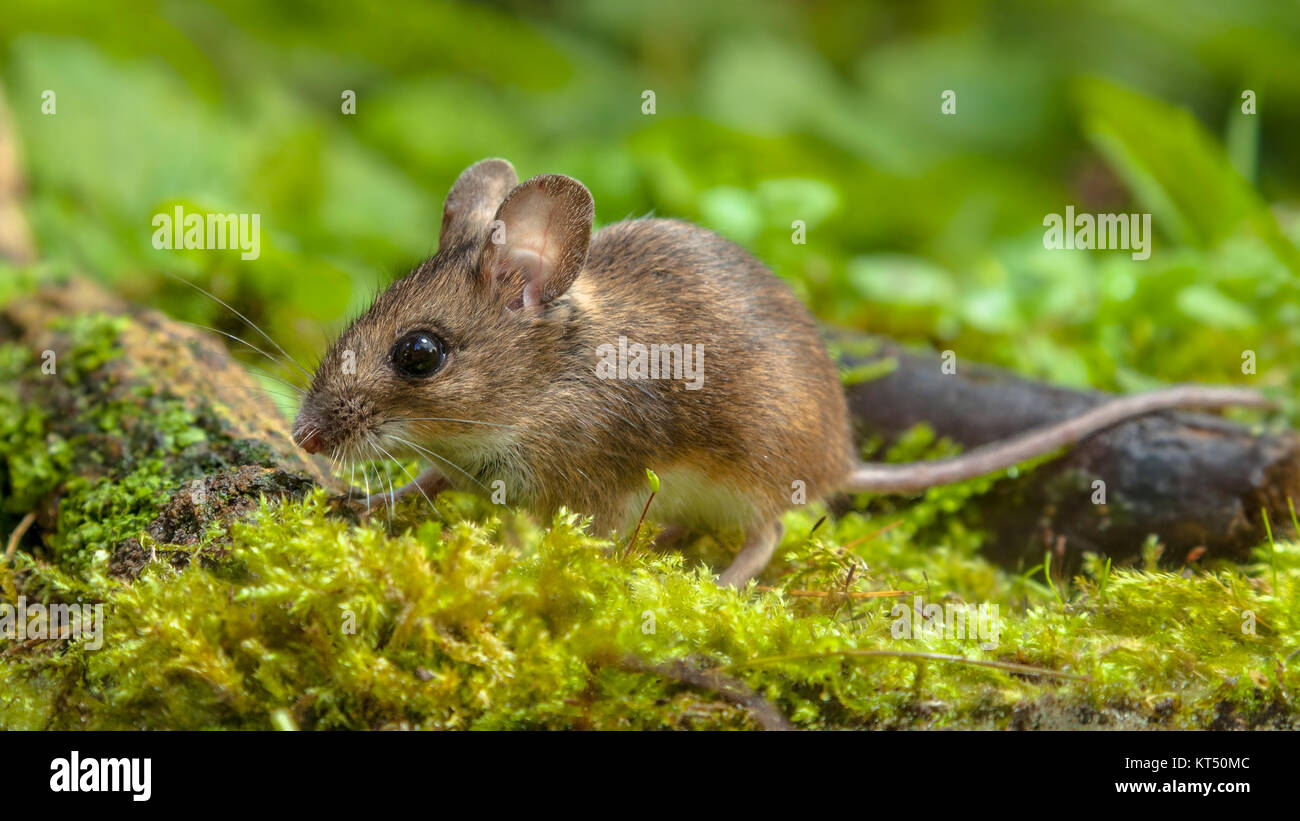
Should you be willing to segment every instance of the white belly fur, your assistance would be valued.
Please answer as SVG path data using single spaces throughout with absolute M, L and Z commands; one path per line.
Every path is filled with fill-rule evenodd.
M 746 530 L 754 524 L 755 510 L 748 497 L 731 486 L 720 483 L 694 469 L 678 468 L 659 474 L 660 487 L 646 515 L 647 519 L 666 524 L 676 524 L 703 531 L 718 532 L 735 529 Z M 648 482 L 644 492 L 630 494 L 623 500 L 620 527 L 625 532 L 634 527 L 641 515 L 650 491 Z

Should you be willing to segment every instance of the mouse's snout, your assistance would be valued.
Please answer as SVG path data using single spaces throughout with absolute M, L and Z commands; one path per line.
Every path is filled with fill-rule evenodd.
M 292 428 L 292 441 L 309 454 L 324 454 L 333 457 L 352 455 L 359 440 L 364 440 L 379 422 L 369 398 L 364 396 L 339 395 L 332 393 L 312 393 L 304 399 Z
M 331 444 L 326 433 L 327 426 L 315 414 L 304 408 L 299 414 L 292 431 L 292 438 L 295 444 L 308 453 L 313 454 L 328 450 Z
M 313 429 L 307 430 L 299 430 L 295 431 L 293 438 L 296 445 L 297 445 L 307 452 L 313 454 L 320 452 L 324 447 L 324 438 L 321 432 L 317 429 Z

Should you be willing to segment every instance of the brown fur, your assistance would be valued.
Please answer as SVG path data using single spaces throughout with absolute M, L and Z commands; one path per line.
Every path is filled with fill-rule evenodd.
M 795 481 L 803 481 L 810 500 L 837 490 L 854 467 L 847 411 L 837 375 L 808 312 L 783 283 L 743 249 L 707 230 L 682 222 L 655 218 L 609 225 L 586 242 L 591 226 L 590 196 L 578 182 L 562 177 L 538 178 L 515 189 L 499 209 L 482 202 L 500 195 L 514 175 L 502 161 L 485 161 L 467 171 L 452 189 L 437 255 L 391 286 L 335 343 L 319 367 L 295 429 L 323 428 L 326 448 L 361 457 L 370 436 L 392 455 L 421 455 L 386 434 L 411 440 L 447 460 L 426 459 L 456 487 L 490 490 L 497 479 L 504 482 L 506 501 L 548 515 L 562 505 L 593 516 L 597 532 L 629 527 L 629 499 L 645 499 L 647 467 L 665 476 L 685 470 L 747 504 L 721 505 L 704 493 L 697 508 L 683 511 L 684 524 L 699 527 L 764 527 L 790 505 Z M 525 307 L 520 302 L 528 278 L 491 239 L 491 212 L 510 223 L 511 201 L 523 203 L 529 189 L 558 201 L 548 223 L 558 243 L 556 274 L 541 287 L 542 304 Z M 703 352 L 703 388 L 689 391 L 682 380 L 611 380 L 596 377 L 599 345 L 616 345 L 621 334 L 630 342 L 699 345 Z M 425 381 L 402 379 L 387 364 L 388 351 L 401 334 L 418 329 L 435 330 L 450 352 L 442 371 Z M 401 422 L 412 417 L 447 417 L 511 426 L 507 428 L 452 422 Z M 355 352 L 355 374 L 343 373 L 344 351 Z
M 426 456 L 433 466 L 409 486 L 435 493 L 447 483 L 465 489 L 505 490 L 505 502 L 549 515 L 563 506 L 591 515 L 598 533 L 631 527 L 648 492 L 644 470 L 651 467 L 665 479 L 656 509 L 672 524 L 711 530 L 739 529 L 746 534 L 743 549 L 719 581 L 739 587 L 763 569 L 780 539 L 779 514 L 792 505 L 798 481 L 808 502 L 840 490 L 911 492 L 992 472 L 1054 450 L 1131 417 L 1179 407 L 1269 406 L 1261 396 L 1242 390 L 1186 387 L 1115 399 L 1077 417 L 949 460 L 889 465 L 856 464 L 841 385 L 811 317 L 783 283 L 743 249 L 704 229 L 677 220 L 651 219 L 617 223 L 591 236 L 594 209 L 589 191 L 567 176 L 543 175 L 518 186 L 513 168 L 503 160 L 485 160 L 464 171 L 448 196 L 437 254 L 379 296 L 371 308 L 340 336 L 321 363 L 295 426 L 294 439 L 307 449 L 350 458 Z M 704 385 L 688 391 L 684 380 L 602 379 L 596 374 L 601 345 L 616 345 L 621 335 L 631 343 L 701 346 Z M 449 350 L 443 368 L 427 379 L 404 378 L 394 371 L 388 354 L 399 337 L 416 330 L 437 333 Z

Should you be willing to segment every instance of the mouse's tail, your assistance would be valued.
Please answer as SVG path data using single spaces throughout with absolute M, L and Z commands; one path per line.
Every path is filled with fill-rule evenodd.
M 1146 393 L 1115 398 L 1063 422 L 1031 430 L 1006 440 L 983 445 L 957 457 L 939 460 L 905 463 L 861 463 L 854 470 L 844 488 L 847 492 L 911 493 L 992 473 L 1064 447 L 1123 421 L 1154 412 L 1191 408 L 1217 408 L 1233 406 L 1271 408 L 1276 404 L 1256 393 L 1245 389 L 1195 386 L 1179 386 Z

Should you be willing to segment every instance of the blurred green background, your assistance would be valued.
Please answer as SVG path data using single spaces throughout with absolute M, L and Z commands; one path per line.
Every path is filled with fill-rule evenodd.
M 1053 382 L 1125 390 L 1184 380 L 1253 384 L 1291 398 L 1300 333 L 1296 283 L 1300 268 L 1300 6 L 1289 0 L 1153 2 L 665 2 L 435 3 L 193 2 L 114 3 L 7 0 L 0 16 L 0 77 L 18 129 L 30 188 L 28 211 L 43 259 L 36 273 L 86 272 L 135 300 L 188 320 L 246 335 L 237 318 L 164 274 L 201 283 L 256 321 L 306 365 L 379 287 L 434 251 L 442 198 L 460 169 L 485 156 L 506 156 L 525 176 L 560 171 L 584 180 L 595 196 L 599 224 L 650 213 L 694 220 L 736 240 L 770 264 L 824 320 L 995 362 Z M 151 218 L 177 204 L 196 210 L 262 214 L 262 255 L 254 262 L 229 252 L 154 250 Z M 1135 262 L 1127 251 L 1047 251 L 1042 219 L 1069 206 L 1088 212 L 1151 212 L 1156 235 L 1150 260 Z M 940 113 L 943 91 L 956 91 L 956 115 Z M 1256 351 L 1258 374 L 1241 373 L 1244 350 Z M 57 114 L 40 113 L 45 89 L 57 93 Z M 345 88 L 356 91 L 356 115 L 340 111 Z M 807 223 L 807 244 L 791 242 L 793 220 Z M 1256 115 L 1240 110 L 1245 89 L 1256 94 Z M 656 94 L 654 115 L 642 113 L 644 90 Z

